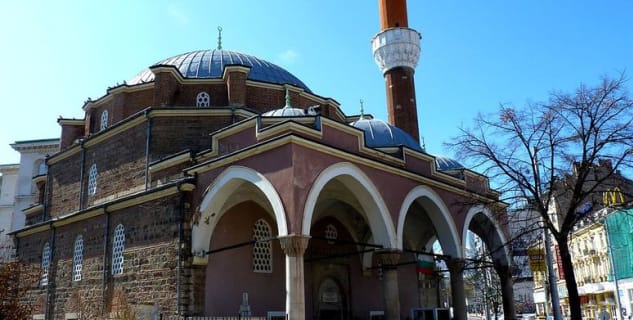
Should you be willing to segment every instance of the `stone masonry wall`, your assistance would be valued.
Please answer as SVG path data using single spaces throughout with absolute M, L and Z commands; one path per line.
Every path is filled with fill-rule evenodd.
M 48 200 L 47 204 L 48 215 L 53 216 L 57 216 L 66 213 L 77 211 L 79 208 L 80 179 L 81 161 L 81 151 L 60 161 L 53 164 L 49 164 L 48 173 L 50 176 L 50 184 L 48 194 Z
M 187 149 L 197 152 L 211 148 L 211 133 L 228 126 L 232 124 L 232 117 L 192 116 L 189 117 L 159 117 L 153 118 L 151 142 L 151 157 L 150 162 Z
M 143 190 L 144 186 L 146 157 L 145 158 L 146 132 L 147 123 L 142 123 L 105 141 L 86 147 L 85 166 L 83 183 L 84 197 L 84 208 L 100 203 L 107 199 L 118 197 Z M 94 163 L 98 172 L 96 193 L 92 196 L 87 193 L 90 169 Z
M 95 319 L 101 311 L 108 312 L 115 292 L 119 291 L 124 293 L 130 305 L 156 305 L 163 314 L 173 314 L 176 309 L 178 226 L 180 219 L 180 195 L 176 194 L 171 196 L 110 213 L 107 225 L 108 216 L 102 215 L 59 227 L 56 231 L 52 260 L 49 276 L 49 286 L 40 286 L 32 291 L 31 303 L 36 304 L 42 300 L 48 290 L 51 298 L 49 308 L 55 319 L 63 319 L 66 313 L 76 312 L 81 308 L 92 310 Z M 50 240 L 51 231 L 46 231 L 21 238 L 19 254 L 24 261 L 40 266 L 43 247 L 46 242 Z M 123 274 L 112 276 L 111 267 L 113 234 L 118 223 L 125 227 L 125 242 Z M 75 242 L 80 235 L 83 239 L 83 265 L 80 281 L 73 281 L 73 258 Z M 104 269 L 106 278 L 104 288 Z M 106 309 L 101 309 L 105 302 Z

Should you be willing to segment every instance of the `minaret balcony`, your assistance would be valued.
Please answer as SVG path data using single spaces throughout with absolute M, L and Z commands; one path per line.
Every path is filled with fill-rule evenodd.
M 372 47 L 375 61 L 383 74 L 392 69 L 398 67 L 407 67 L 413 69 L 417 66 L 421 49 L 420 44 L 421 34 L 415 30 L 408 28 L 391 28 L 383 31 L 374 36 L 372 40 Z

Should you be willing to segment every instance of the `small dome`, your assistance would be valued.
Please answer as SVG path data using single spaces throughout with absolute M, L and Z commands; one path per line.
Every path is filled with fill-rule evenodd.
M 307 92 L 312 93 L 310 89 L 300 80 L 288 71 L 274 64 L 250 55 L 240 53 L 227 50 L 204 50 L 194 51 L 182 54 L 158 62 L 153 66 L 162 66 L 160 65 L 172 66 L 178 69 L 181 75 L 185 78 L 201 79 L 222 78 L 223 71 L 225 66 L 234 65 L 246 66 L 251 68 L 247 78 L 256 81 L 278 84 L 289 84 L 303 89 Z M 154 75 L 150 69 L 145 69 L 126 83 L 132 85 L 154 81 Z
M 382 120 L 376 119 L 366 119 L 362 118 L 349 124 L 354 127 L 363 130 L 365 133 L 365 142 L 368 147 L 378 148 L 381 147 L 390 147 L 405 146 L 411 149 L 423 152 L 423 151 L 418 142 L 407 133 L 401 129 L 391 125 Z
M 306 115 L 304 110 L 303 109 L 288 107 L 290 108 L 282 108 L 269 111 L 263 114 L 262 115 L 262 116 L 267 117 L 293 117 L 304 116 Z
M 455 160 L 450 158 L 439 155 L 434 155 L 437 169 L 439 171 L 445 171 L 456 170 L 465 169 L 465 168 L 462 164 Z

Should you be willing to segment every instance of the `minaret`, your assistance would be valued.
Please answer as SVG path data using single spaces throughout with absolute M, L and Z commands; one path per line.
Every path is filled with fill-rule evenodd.
M 389 123 L 405 131 L 415 139 L 419 141 L 419 134 L 415 95 L 414 78 L 414 70 L 419 59 L 421 34 L 408 27 L 406 0 L 378 0 L 379 4 L 381 31 L 372 40 L 372 46 L 375 62 L 383 73 L 386 86 L 388 114 Z

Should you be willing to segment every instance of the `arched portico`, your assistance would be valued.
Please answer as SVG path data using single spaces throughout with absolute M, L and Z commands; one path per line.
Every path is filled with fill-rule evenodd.
M 362 212 L 367 220 L 374 241 L 386 248 L 397 248 L 396 235 L 391 217 L 382 196 L 370 178 L 358 167 L 348 162 L 344 162 L 335 164 L 323 170 L 315 180 L 307 197 L 304 209 L 302 224 L 302 234 L 309 234 L 318 200 L 327 184 L 334 180 L 343 184 L 356 198 Z
M 468 231 L 470 230 L 482 239 L 490 252 L 493 262 L 494 267 L 499 277 L 501 287 L 504 312 L 506 319 L 513 319 L 515 316 L 513 286 L 511 268 L 512 264 L 509 242 L 504 231 L 507 226 L 501 225 L 499 217 L 487 207 L 481 205 L 477 205 L 470 208 L 466 215 L 464 227 L 462 235 L 462 240 L 465 244 Z
M 286 216 L 282 202 L 275 188 L 264 176 L 253 169 L 241 166 L 231 166 L 220 174 L 206 190 L 202 201 L 198 210 L 200 217 L 198 223 L 193 226 L 192 231 L 192 253 L 198 257 L 209 250 L 210 239 L 214 229 L 220 219 L 227 209 L 242 201 L 250 200 L 256 202 L 274 216 L 278 232 L 278 236 L 288 236 Z M 258 193 L 249 193 L 249 195 L 240 197 L 240 193 L 236 192 L 239 188 L 243 188 L 245 184 L 258 190 Z
M 443 254 L 450 256 L 445 261 L 450 271 L 452 303 L 455 319 L 465 319 L 466 313 L 465 291 L 463 283 L 463 264 L 464 252 L 460 234 L 449 208 L 437 192 L 428 186 L 418 185 L 410 190 L 402 203 L 398 220 L 398 244 L 403 250 L 430 251 L 429 244 L 436 237 L 442 248 Z M 436 300 L 429 298 L 437 290 L 429 286 L 429 282 L 434 282 L 434 276 L 429 274 L 423 274 L 419 284 L 420 306 L 427 307 L 440 307 L 441 303 L 439 295 Z
M 427 186 L 417 186 L 408 193 L 403 202 L 398 217 L 397 241 L 399 249 L 403 249 L 404 233 L 404 227 L 406 218 L 413 203 L 418 202 L 425 211 L 432 223 L 436 231 L 438 239 L 445 254 L 458 258 L 463 258 L 462 242 L 460 241 L 460 237 L 450 212 L 447 206 L 437 193 Z

